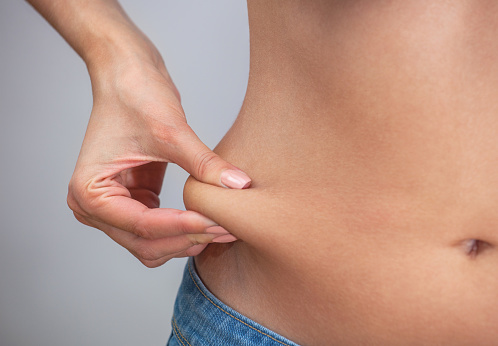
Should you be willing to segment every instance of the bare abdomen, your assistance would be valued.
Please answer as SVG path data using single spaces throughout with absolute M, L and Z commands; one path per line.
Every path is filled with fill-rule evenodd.
M 490 344 L 497 339 L 498 301 L 498 236 L 495 229 L 498 222 L 498 123 L 497 110 L 498 71 L 491 57 L 498 56 L 498 47 L 486 43 L 494 26 L 488 23 L 489 8 L 481 21 L 474 19 L 476 11 L 466 12 L 462 3 L 447 13 L 441 4 L 431 9 L 407 1 L 409 11 L 378 5 L 385 17 L 375 16 L 375 5 L 361 10 L 348 7 L 342 17 L 330 14 L 336 20 L 309 33 L 285 26 L 285 14 L 272 22 L 258 20 L 256 12 L 251 20 L 251 9 L 257 1 L 250 6 L 251 35 L 251 72 L 247 95 L 239 117 L 215 151 L 224 158 L 247 172 L 254 180 L 249 190 L 229 190 L 189 180 L 185 187 L 185 207 L 198 211 L 222 225 L 241 240 L 235 243 L 210 245 L 196 260 L 201 277 L 216 296 L 245 315 L 296 342 L 309 345 L 408 344 Z M 492 245 L 473 259 L 463 251 L 462 241 L 479 238 Z M 303 10 L 303 27 L 312 27 L 306 18 L 314 14 Z M 320 11 L 321 21 L 327 13 Z

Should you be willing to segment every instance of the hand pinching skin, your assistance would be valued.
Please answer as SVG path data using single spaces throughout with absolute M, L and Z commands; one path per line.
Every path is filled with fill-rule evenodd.
M 210 242 L 230 242 L 237 239 L 214 222 L 196 212 L 159 208 L 159 195 L 168 162 L 176 163 L 200 181 L 222 187 L 249 188 L 251 181 L 247 175 L 215 154 L 201 141 L 187 124 L 179 93 L 173 83 L 158 51 L 148 39 L 130 20 L 115 0 L 85 1 L 78 0 L 28 0 L 32 5 L 48 20 L 85 61 L 90 75 L 94 103 L 87 130 L 73 176 L 70 181 L 67 201 L 75 216 L 82 223 L 99 229 L 128 250 L 148 267 L 156 267 L 175 257 L 198 255 Z

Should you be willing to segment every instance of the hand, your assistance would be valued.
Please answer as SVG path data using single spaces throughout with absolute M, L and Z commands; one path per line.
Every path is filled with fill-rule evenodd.
M 89 123 L 75 170 L 69 185 L 68 204 L 80 222 L 104 231 L 109 237 L 127 249 L 147 267 L 157 267 L 174 257 L 194 256 L 198 254 L 211 242 L 229 242 L 237 239 L 219 226 L 197 212 L 159 208 L 159 195 L 167 163 L 172 162 L 178 164 L 198 180 L 218 186 L 234 188 L 248 188 L 251 181 L 247 175 L 215 154 L 203 144 L 187 124 L 178 93 L 161 60 L 133 62 L 128 61 L 109 65 L 104 72 L 91 73 L 94 103 Z

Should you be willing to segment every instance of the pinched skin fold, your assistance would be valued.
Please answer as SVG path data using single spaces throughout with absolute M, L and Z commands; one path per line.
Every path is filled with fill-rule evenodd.
M 184 192 L 185 206 L 212 219 L 240 239 L 233 244 L 211 245 L 195 259 L 198 270 L 207 287 L 222 301 L 257 322 L 302 345 L 493 344 L 498 338 L 498 251 L 497 215 L 498 199 L 498 129 L 496 93 L 498 89 L 498 47 L 496 43 L 498 4 L 480 1 L 446 3 L 442 1 L 366 2 L 293 1 L 282 4 L 255 0 L 248 3 L 251 34 L 251 64 L 247 94 L 237 120 L 214 151 L 249 174 L 253 181 L 249 190 L 231 190 L 188 179 Z M 481 248 L 469 254 L 467 244 L 475 239 Z

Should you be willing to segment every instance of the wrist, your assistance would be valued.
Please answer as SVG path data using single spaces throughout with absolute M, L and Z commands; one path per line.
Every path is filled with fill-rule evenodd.
M 153 44 L 142 33 L 128 32 L 120 32 L 116 33 L 108 32 L 102 35 L 92 43 L 82 56 L 87 66 L 90 76 L 92 80 L 104 78 L 115 70 L 121 70 L 127 67 L 134 66 L 138 64 L 147 64 L 158 67 L 165 66 L 161 56 Z
M 83 59 L 87 66 L 91 79 L 94 96 L 104 96 L 122 89 L 136 88 L 140 83 L 147 84 L 147 79 L 153 78 L 160 79 L 168 84 L 173 85 L 159 52 L 152 43 L 134 24 L 116 0 L 28 0 L 54 27 Z
M 173 85 L 173 83 L 168 73 L 160 54 L 152 43 L 143 34 L 125 34 L 121 33 L 114 38 L 107 38 L 102 40 L 99 44 L 93 45 L 92 49 L 85 55 L 84 60 L 87 66 L 95 96 L 100 95 L 105 95 L 109 92 L 119 91 L 120 89 L 132 87 L 138 87 L 148 76 L 155 75 L 161 76 Z

